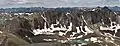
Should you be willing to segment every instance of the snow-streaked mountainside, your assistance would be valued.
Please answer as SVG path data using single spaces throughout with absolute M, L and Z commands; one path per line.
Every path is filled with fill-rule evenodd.
M 20 10 L 20 12 L 13 13 L 15 12 L 8 12 L 0 13 L 0 32 L 1 36 L 0 37 L 1 38 L 0 40 L 2 40 L 0 45 L 7 45 L 7 44 L 11 46 L 20 46 L 24 45 L 29 46 L 40 46 L 38 45 L 49 46 L 47 45 L 52 46 L 119 46 L 120 44 L 120 15 L 119 17 L 120 13 L 118 10 L 117 12 L 110 9 L 108 8 L 110 7 L 101 7 L 91 8 L 84 7 L 80 8 L 66 8 L 48 8 L 39 12 L 22 12 L 22 14 Z M 11 11 L 9 8 L 6 10 Z M 39 8 L 38 10 L 40 10 Z

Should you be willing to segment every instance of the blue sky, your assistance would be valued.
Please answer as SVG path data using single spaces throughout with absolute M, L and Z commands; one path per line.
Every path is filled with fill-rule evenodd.
M 119 4 L 120 1 L 118 0 L 1 0 L 0 3 L 0 7 L 83 7 L 81 6 L 87 7 L 100 6 L 120 6 L 120 2 Z

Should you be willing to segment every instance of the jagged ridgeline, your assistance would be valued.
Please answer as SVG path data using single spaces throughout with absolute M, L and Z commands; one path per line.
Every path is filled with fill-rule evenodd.
M 64 9 L 66 8 L 61 9 L 63 8 L 59 8 L 53 9 L 55 8 L 48 9 L 40 12 L 36 12 L 30 15 L 26 14 L 22 14 L 22 15 L 18 13 L 19 14 L 13 13 L 4 13 L 6 14 L 1 13 L 0 16 L 0 22 L 1 20 L 0 25 L 1 23 L 0 27 L 1 31 L 5 33 L 6 37 L 9 36 L 8 39 L 8 45 L 13 46 L 17 46 L 23 44 L 21 45 L 35 44 L 33 43 L 47 42 L 41 39 L 47 38 L 56 39 L 54 38 L 59 39 L 57 38 L 62 39 L 66 39 L 66 38 L 71 36 L 69 35 L 73 32 L 77 32 L 77 31 L 76 27 L 83 26 L 87 26 L 91 28 L 92 30 L 99 31 L 98 35 L 97 33 L 93 33 L 93 35 L 89 36 L 85 36 L 82 38 L 91 38 L 91 37 L 96 35 L 96 37 L 102 36 L 103 35 L 99 34 L 100 32 L 99 28 L 100 26 L 104 26 L 106 27 L 110 26 L 111 22 L 117 22 L 115 23 L 120 24 L 119 18 L 119 14 L 118 16 L 117 13 L 111 10 L 107 7 L 102 7 L 104 8 L 98 7 L 96 8 L 68 8 Z M 49 36 L 49 37 L 45 35 L 38 35 L 36 36 L 32 33 L 34 29 L 44 29 L 45 24 L 47 28 L 50 28 L 52 24 L 56 24 L 58 22 L 60 23 L 54 27 L 57 27 L 66 26 L 67 29 L 69 25 L 70 27 L 70 23 L 72 23 L 72 31 L 68 32 L 66 36 L 65 34 L 63 37 L 56 35 Z M 103 43 L 104 46 L 106 44 L 104 43 Z M 18 39 L 19 41 L 19 42 L 17 41 Z M 107 44 L 108 44 L 110 43 L 105 43 Z M 96 46 L 98 45 L 96 44 L 95 44 Z M 90 45 L 92 45 L 91 43 Z M 114 45 L 113 43 L 112 45 Z M 58 46 L 60 46 L 59 44 Z M 16 40 L 13 40 L 14 39 Z

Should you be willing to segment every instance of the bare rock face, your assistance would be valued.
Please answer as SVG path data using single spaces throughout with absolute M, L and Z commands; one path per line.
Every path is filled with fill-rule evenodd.
M 10 39 L 8 41 L 10 41 L 11 39 L 13 39 L 12 37 L 16 37 L 16 38 L 14 38 L 14 39 L 20 39 L 20 40 L 23 40 L 21 42 L 24 42 L 24 44 L 28 45 L 27 44 L 30 44 L 31 46 L 34 46 L 35 43 L 40 43 L 41 44 L 41 42 L 48 42 L 42 39 L 47 39 L 47 38 L 50 38 L 50 39 L 57 39 L 56 41 L 54 41 L 52 43 L 57 42 L 57 43 L 54 44 L 57 44 L 58 46 L 60 46 L 60 45 L 57 44 L 57 43 L 59 43 L 60 44 L 58 41 L 60 40 L 64 40 L 64 41 L 69 39 L 66 39 L 70 37 L 70 35 L 72 35 L 75 34 L 75 36 L 74 37 L 77 37 L 81 35 L 83 35 L 83 37 L 77 39 L 72 40 L 72 42 L 71 41 L 67 42 L 67 45 L 70 46 L 71 43 L 73 44 L 73 41 L 75 41 L 75 43 L 78 43 L 76 41 L 78 41 L 78 42 L 83 42 L 83 44 L 85 39 L 91 39 L 91 37 L 97 37 L 97 40 L 99 40 L 102 41 L 100 43 L 97 42 L 97 43 L 93 43 L 94 41 L 90 41 L 88 42 L 89 44 L 87 46 L 93 46 L 93 45 L 98 45 L 99 46 L 98 44 L 106 45 L 107 44 L 110 45 L 112 43 L 112 46 L 116 46 L 116 44 L 120 45 L 118 42 L 120 42 L 120 41 L 117 41 L 115 42 L 115 40 L 118 40 L 119 38 L 113 37 L 113 39 L 115 39 L 115 40 L 111 40 L 111 38 L 109 36 L 104 36 L 104 34 L 101 34 L 101 33 L 104 33 L 105 31 L 100 31 L 99 27 L 101 26 L 109 27 L 111 23 L 111 22 L 115 22 L 119 24 L 119 21 L 118 18 L 120 17 L 117 15 L 113 11 L 109 10 L 107 7 L 104 7 L 104 8 L 93 8 L 94 9 L 94 11 L 93 10 L 83 10 L 83 9 L 78 9 L 76 10 L 75 8 L 74 10 L 71 11 L 67 11 L 67 12 L 61 12 L 61 11 L 58 11 L 56 9 L 48 10 L 42 12 L 38 12 L 31 15 L 17 15 L 15 16 L 13 15 L 14 13 L 9 13 L 9 15 L 5 15 L 9 17 L 2 16 L 1 14 L 0 17 L 3 17 L 3 18 L 0 18 L 0 19 L 3 19 L 3 18 L 10 18 L 6 20 L 2 24 L 0 22 L 1 25 L 0 27 L 2 32 L 3 31 L 3 32 L 6 32 L 11 34 L 4 34 L 7 35 L 8 38 Z M 67 33 L 66 33 L 66 35 L 60 36 L 59 36 L 57 31 L 55 32 L 56 33 L 55 35 L 34 35 L 33 32 L 34 29 L 40 29 L 41 30 L 44 29 L 44 26 L 46 26 L 46 28 L 50 28 L 50 30 L 53 30 L 50 27 L 51 27 L 52 24 L 57 24 L 56 26 L 54 26 L 56 28 L 56 27 L 59 27 L 60 28 L 60 27 L 64 27 L 64 28 L 68 29 L 70 25 L 70 23 L 72 23 L 72 27 L 71 26 L 72 30 Z M 78 29 L 81 29 L 80 26 L 83 27 L 87 26 L 86 28 L 87 28 L 87 29 L 83 28 L 84 31 L 88 32 L 89 30 L 88 29 L 92 30 L 94 33 L 91 33 L 86 35 L 86 34 L 84 34 L 84 32 L 79 33 L 78 34 L 76 33 L 78 31 Z M 116 33 L 116 36 L 118 35 L 119 36 L 119 31 Z M 18 45 L 19 46 L 19 44 L 17 42 L 16 45 L 13 46 L 17 46 Z M 13 15 L 11 18 L 9 15 Z M 12 34 L 11 38 L 9 35 Z M 79 27 L 77 30 L 76 27 Z M 107 32 L 109 33 L 109 31 L 106 31 Z M 59 22 L 58 25 L 57 22 Z M 1 22 L 2 20 L 0 20 Z M 15 36 L 13 36 L 14 34 Z M 112 42 L 114 42 L 113 44 Z M 92 8 L 89 8 L 92 9 Z M 88 31 L 85 30 L 88 30 Z M 112 41 L 112 42 L 109 42 Z M 9 43 L 12 44 L 12 43 Z M 45 24 L 45 23 L 47 23 Z M 98 37 L 100 37 L 98 38 Z M 108 38 L 106 39 L 106 38 Z M 58 40 L 58 39 L 60 39 Z M 81 40 L 83 40 L 81 41 Z M 116 43 L 114 44 L 114 43 Z M 3 26 L 2 26 L 3 25 Z M 58 30 L 59 31 L 59 30 Z M 60 30 L 61 31 L 61 30 Z M 80 30 L 81 31 L 81 30 Z M 64 31 L 63 31 L 64 32 Z M 74 33 L 75 32 L 75 33 Z M 76 34 L 75 33 L 76 33 Z M 9 36 L 9 37 L 8 36 Z M 10 38 L 9 37 L 10 37 Z M 96 38 L 95 38 L 96 39 Z M 14 43 L 14 42 L 13 42 Z M 45 43 L 44 43 L 45 44 Z M 81 44 L 81 43 L 80 43 Z M 37 45 L 37 44 L 36 44 Z M 38 44 L 39 45 L 39 44 Z M 69 44 L 69 45 L 68 44 Z M 12 45 L 11 45 L 12 46 Z M 62 46 L 62 45 L 61 46 Z

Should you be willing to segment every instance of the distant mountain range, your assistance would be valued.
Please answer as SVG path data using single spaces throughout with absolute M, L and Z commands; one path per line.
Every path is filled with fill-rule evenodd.
M 32 11 L 32 13 L 36 12 L 40 12 L 49 10 L 53 10 L 59 12 L 65 12 L 72 11 L 79 8 L 74 7 L 74 8 L 67 7 L 65 8 L 49 8 L 39 7 L 35 7 L 25 8 L 21 7 L 23 8 L 2 8 L 0 9 L 0 13 L 31 13 Z
M 93 8 L 81 7 L 75 7 L 71 8 L 69 7 L 55 8 L 50 8 L 38 7 L 34 7 L 26 8 L 22 7 L 20 8 L 2 8 L 0 9 L 0 13 L 29 13 L 40 12 L 49 10 L 53 10 L 59 12 L 66 12 L 73 11 L 78 9 L 85 10 L 89 10 Z M 119 12 L 120 11 L 120 7 L 116 6 L 114 7 L 108 7 L 108 9 L 112 11 Z M 94 8 L 94 9 L 98 9 L 96 8 L 98 7 Z M 101 6 L 100 8 L 102 8 Z
M 109 9 L 111 9 L 113 11 L 120 11 L 120 7 L 116 6 L 114 7 L 109 7 Z

